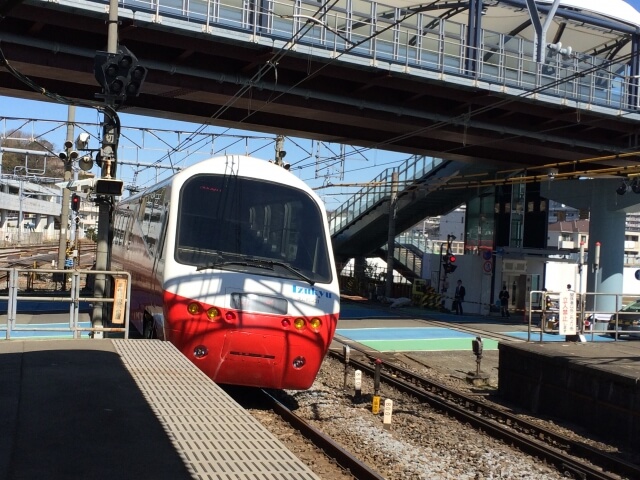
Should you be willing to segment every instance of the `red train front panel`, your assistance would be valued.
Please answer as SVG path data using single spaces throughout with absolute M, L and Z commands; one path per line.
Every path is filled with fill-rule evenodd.
M 338 319 L 336 298 L 331 293 L 318 289 L 285 285 L 285 289 L 307 294 L 324 307 L 324 313 L 316 308 L 310 309 L 308 314 L 289 314 L 289 305 L 298 301 L 291 297 L 230 291 L 224 296 L 218 296 L 219 302 L 200 302 L 168 291 L 164 294 L 166 338 L 173 343 L 208 376 L 218 383 L 281 389 L 307 389 L 312 385 L 333 337 Z

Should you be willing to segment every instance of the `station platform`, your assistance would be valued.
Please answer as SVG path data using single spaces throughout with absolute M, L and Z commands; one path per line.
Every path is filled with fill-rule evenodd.
M 545 342 L 509 343 L 503 342 L 499 344 L 499 389 L 501 397 L 536 414 L 544 414 L 570 421 L 606 438 L 631 445 L 638 445 L 640 441 L 640 340 L 600 343 L 580 343 L 574 342 L 552 343 Z
M 513 405 L 536 414 L 541 414 L 572 422 L 606 438 L 632 445 L 638 445 L 640 441 L 640 340 L 624 337 L 616 340 L 599 331 L 585 333 L 583 342 L 567 342 L 565 336 L 551 333 L 528 332 L 528 325 L 523 318 L 473 315 L 457 315 L 412 307 L 393 309 L 375 302 L 357 301 L 346 301 L 341 304 L 341 315 L 336 333 L 341 339 L 357 343 L 371 354 L 388 354 L 403 353 L 425 359 L 425 364 L 446 365 L 449 372 L 458 373 L 468 371 L 473 364 L 472 341 L 478 336 L 482 336 L 485 353 L 483 363 L 487 371 L 495 369 L 499 395 Z M 444 361 L 438 364 L 440 355 Z
M 153 340 L 95 339 L 71 339 L 67 340 L 13 340 L 0 343 L 0 478 L 9 480 L 74 479 L 110 480 L 143 479 L 166 480 L 195 479 L 218 480 L 261 479 L 320 480 L 298 458 L 169 343 Z

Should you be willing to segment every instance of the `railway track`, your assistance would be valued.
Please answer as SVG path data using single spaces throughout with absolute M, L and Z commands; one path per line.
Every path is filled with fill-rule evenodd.
M 640 478 L 640 466 L 625 461 L 617 457 L 561 435 L 548 429 L 530 422 L 482 399 L 477 398 L 417 375 L 411 371 L 383 360 L 381 369 L 378 373 L 381 381 L 469 425 L 524 452 L 541 459 L 547 463 L 554 466 L 567 477 L 585 480 L 617 480 L 621 478 Z M 376 359 L 366 352 L 350 345 L 350 349 L 359 355 L 360 360 L 351 355 L 348 365 L 373 377 L 376 375 Z M 332 350 L 329 354 L 344 363 L 344 356 L 339 352 Z
M 320 455 L 327 457 L 338 466 L 340 470 L 344 472 L 345 478 L 352 478 L 358 480 L 386 480 L 379 473 L 363 462 L 324 433 L 296 414 L 269 391 L 256 389 L 251 389 L 247 396 L 247 389 L 229 387 L 227 391 L 244 407 L 253 410 L 272 411 L 293 429 L 314 445 L 317 459 Z
M 5 269 L 10 268 L 51 268 L 52 262 L 57 262 L 59 255 L 59 248 L 57 244 L 47 244 L 43 245 L 22 246 L 11 248 L 4 248 L 0 249 L 0 267 Z M 97 245 L 93 242 L 81 242 L 79 249 L 79 268 L 87 269 L 91 267 L 96 256 L 96 251 Z M 47 278 L 43 278 L 41 282 L 38 282 L 39 277 L 35 276 L 33 284 L 29 283 L 31 289 L 37 289 L 41 288 L 46 289 L 50 286 Z M 0 286 L 8 281 L 8 271 L 0 271 Z
M 35 263 L 36 268 L 41 267 L 50 267 L 52 260 L 57 261 L 59 246 L 56 244 L 47 244 L 43 245 L 34 245 L 0 249 L 0 267 L 5 268 L 19 267 L 24 268 L 33 268 Z M 91 266 L 95 256 L 97 245 L 93 242 L 81 242 L 79 250 L 82 266 Z

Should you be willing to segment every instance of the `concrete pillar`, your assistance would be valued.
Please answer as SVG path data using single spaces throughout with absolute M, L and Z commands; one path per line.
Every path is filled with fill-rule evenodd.
M 354 277 L 360 290 L 358 293 L 362 295 L 367 295 L 366 288 L 366 261 L 365 257 L 360 256 L 354 258 Z
M 590 225 L 587 264 L 582 272 L 587 274 L 587 292 L 613 295 L 600 295 L 595 299 L 587 298 L 586 309 L 614 312 L 619 308 L 614 295 L 623 293 L 624 247 L 627 212 L 636 211 L 640 208 L 640 195 L 634 193 L 629 189 L 625 195 L 618 195 L 616 191 L 623 179 L 619 178 L 599 178 L 595 179 L 574 180 L 551 182 L 541 185 L 541 196 L 561 202 L 576 208 L 590 209 Z M 596 241 L 601 243 L 598 272 L 594 272 L 592 266 L 594 261 Z
M 56 239 L 55 228 L 55 217 L 52 215 L 47 215 L 46 219 L 45 234 L 45 238 L 52 240 Z
M 588 252 L 587 279 L 587 292 L 614 294 L 615 295 L 599 295 L 594 301 L 594 305 L 587 304 L 587 308 L 595 308 L 602 311 L 617 311 L 615 294 L 619 294 L 623 291 L 624 244 L 626 221 L 626 215 L 624 211 L 610 211 L 604 202 L 593 202 L 591 206 Z M 600 242 L 600 251 L 599 268 L 594 272 L 592 268 L 596 249 L 596 242 Z

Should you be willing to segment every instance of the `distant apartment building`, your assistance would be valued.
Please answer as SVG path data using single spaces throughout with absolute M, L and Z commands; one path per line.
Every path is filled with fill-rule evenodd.
M 576 250 L 580 248 L 580 242 L 584 243 L 585 249 L 588 253 L 589 233 L 589 223 L 588 214 L 555 202 L 550 202 L 550 209 L 547 246 L 551 249 L 555 248 L 559 250 Z M 628 213 L 627 218 L 627 225 L 624 242 L 624 265 L 640 265 L 640 213 Z

